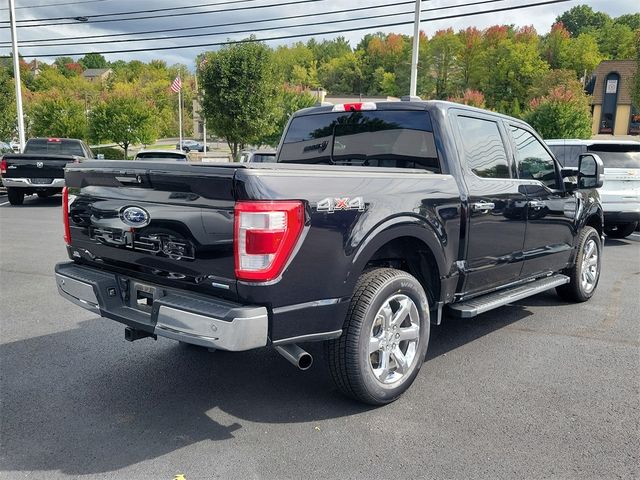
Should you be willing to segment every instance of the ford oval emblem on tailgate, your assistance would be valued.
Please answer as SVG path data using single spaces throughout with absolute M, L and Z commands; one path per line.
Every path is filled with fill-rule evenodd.
M 128 225 L 134 227 L 142 227 L 147 226 L 150 222 L 150 217 L 147 211 L 139 207 L 134 206 L 130 206 L 125 208 L 121 211 L 120 216 L 123 222 Z

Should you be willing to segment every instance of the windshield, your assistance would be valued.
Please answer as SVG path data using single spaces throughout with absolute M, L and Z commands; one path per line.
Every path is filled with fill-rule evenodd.
M 25 147 L 24 153 L 29 154 L 36 154 L 69 155 L 84 157 L 85 155 L 80 142 L 76 140 L 62 139 L 56 139 L 52 140 L 46 139 L 30 139 L 27 143 Z
M 640 168 L 640 144 L 594 144 L 588 147 L 588 151 L 598 154 L 603 162 L 605 168 Z
M 136 156 L 136 160 L 159 160 L 157 159 L 166 160 L 171 160 L 186 161 L 185 156 L 179 153 L 169 152 L 139 152 Z
M 375 111 L 337 112 L 300 116 L 293 119 L 288 129 L 278 158 L 278 162 L 348 165 L 405 168 L 421 168 L 439 172 L 440 170 L 429 114 L 425 111 L 395 110 L 377 110 Z

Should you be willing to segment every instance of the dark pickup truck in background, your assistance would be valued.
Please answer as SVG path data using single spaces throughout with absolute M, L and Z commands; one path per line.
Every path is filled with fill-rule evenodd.
M 22 205 L 25 195 L 36 194 L 41 197 L 47 197 L 61 192 L 64 185 L 64 169 L 67 164 L 94 158 L 90 149 L 82 140 L 62 138 L 35 138 L 27 140 L 23 154 L 5 154 L 0 161 L 0 174 L 4 186 L 7 190 L 8 198 L 11 205 Z
M 447 102 L 402 101 L 324 106 L 298 111 L 290 120 L 279 146 L 277 163 L 212 165 L 129 162 L 94 161 L 67 166 L 63 210 L 68 255 L 72 261 L 56 265 L 57 285 L 61 296 L 99 315 L 124 323 L 126 340 L 161 336 L 200 346 L 235 351 L 271 346 L 302 370 L 310 367 L 313 358 L 299 344 L 323 340 L 332 378 L 343 393 L 370 404 L 390 403 L 411 385 L 425 358 L 431 323 L 440 324 L 444 312 L 467 318 L 554 287 L 565 300 L 586 301 L 595 293 L 600 273 L 604 216 L 596 188 L 601 185 L 602 163 L 595 154 L 582 155 L 578 169 L 562 169 L 533 129 L 518 119 Z

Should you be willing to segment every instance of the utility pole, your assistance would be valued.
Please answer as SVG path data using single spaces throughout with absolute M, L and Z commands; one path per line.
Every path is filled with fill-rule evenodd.
M 25 140 L 24 121 L 22 101 L 21 83 L 19 65 L 19 60 L 16 28 L 15 9 L 15 0 L 8 0 L 9 5 L 13 55 L 14 73 L 14 78 L 16 94 L 16 100 L 18 124 L 20 151 L 24 150 Z
M 413 41 L 412 58 L 410 80 L 410 96 L 417 96 L 417 80 L 418 58 L 420 31 L 421 0 L 416 0 L 415 5 L 414 31 L 413 36 Z

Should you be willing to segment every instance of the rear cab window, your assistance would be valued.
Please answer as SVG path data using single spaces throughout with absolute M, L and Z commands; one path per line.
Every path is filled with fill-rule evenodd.
M 24 153 L 29 154 L 69 155 L 85 157 L 85 153 L 80 142 L 75 140 L 63 139 L 29 139 L 25 146 Z
M 435 173 L 441 173 L 429 112 L 422 110 L 384 110 L 318 113 L 294 117 L 284 137 L 277 161 L 284 163 L 325 164 L 359 166 L 425 169 Z
M 169 152 L 139 152 L 134 159 L 139 160 L 159 160 L 157 159 L 166 160 L 171 160 L 186 161 L 186 156 L 179 153 Z

